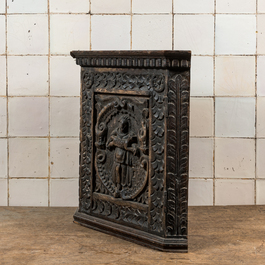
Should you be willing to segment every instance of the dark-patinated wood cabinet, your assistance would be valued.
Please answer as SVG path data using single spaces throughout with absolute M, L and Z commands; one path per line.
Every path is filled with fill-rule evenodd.
M 91 228 L 104 232 L 156 249 L 166 251 L 186 252 L 188 247 L 187 240 L 187 234 L 189 137 L 190 52 L 186 51 L 72 51 L 71 55 L 81 67 L 80 162 L 80 174 L 79 207 L 74 216 L 74 221 Z

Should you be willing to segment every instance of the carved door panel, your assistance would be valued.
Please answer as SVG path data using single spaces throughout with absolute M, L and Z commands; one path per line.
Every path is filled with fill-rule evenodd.
M 149 172 L 149 137 L 148 133 L 149 121 L 149 100 L 145 98 L 137 97 L 113 96 L 101 94 L 95 94 L 96 117 L 95 134 L 96 139 L 95 146 L 96 146 L 95 153 L 96 185 L 94 191 L 101 194 L 107 194 L 116 198 L 121 198 L 124 200 L 131 200 L 146 204 L 148 203 L 147 185 Z
M 95 127 L 95 172 L 92 213 L 105 216 L 108 218 L 122 221 L 147 228 L 148 190 L 149 166 L 149 137 L 148 133 L 149 121 L 149 101 L 147 97 L 125 96 L 114 96 L 106 94 L 101 94 L 95 93 L 95 117 L 96 122 Z
M 165 120 L 167 112 L 167 98 L 165 80 L 165 70 L 152 72 L 135 70 L 133 74 L 126 71 L 113 71 L 105 72 L 88 69 L 82 71 L 83 83 L 83 113 L 88 112 L 81 118 L 91 124 L 85 124 L 81 131 L 86 132 L 88 126 L 90 133 L 85 138 L 90 142 L 91 150 L 84 146 L 84 150 L 88 151 L 84 157 L 84 161 L 89 161 L 89 168 L 92 173 L 89 179 L 84 175 L 85 182 L 81 180 L 81 190 L 89 190 L 89 199 L 82 196 L 81 203 L 84 207 L 85 203 L 89 203 L 89 213 L 119 222 L 124 222 L 161 234 L 163 223 L 164 166 L 165 156 Z

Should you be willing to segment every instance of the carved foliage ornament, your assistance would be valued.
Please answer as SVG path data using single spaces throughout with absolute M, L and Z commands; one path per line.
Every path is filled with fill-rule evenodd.
M 140 90 L 151 91 L 155 90 L 157 92 L 163 92 L 165 85 L 165 79 L 164 75 L 160 74 L 130 74 L 126 73 L 108 72 L 93 73 L 93 72 L 84 71 L 82 77 L 84 86 L 88 89 L 100 87 L 101 88 L 115 89 L 134 90 Z

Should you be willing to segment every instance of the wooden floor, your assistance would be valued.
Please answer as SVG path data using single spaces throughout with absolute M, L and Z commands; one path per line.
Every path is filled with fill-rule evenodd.
M 165 264 L 248 264 L 254 265 L 259 264 L 265 265 L 265 206 L 242 206 L 238 207 L 189 207 L 189 253 L 165 253 L 153 250 L 83 227 L 72 222 L 72 216 L 75 210 L 74 208 L 42 208 L 0 207 L 0 265 L 11 264 L 19 265 L 28 264 L 48 265 L 57 264 L 113 264 L 130 265 L 146 264 L 150 265 Z

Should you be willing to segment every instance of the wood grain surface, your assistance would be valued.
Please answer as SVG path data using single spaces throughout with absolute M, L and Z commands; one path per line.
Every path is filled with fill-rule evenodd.
M 147 265 L 164 264 L 265 264 L 265 206 L 241 206 L 233 207 L 189 207 L 189 253 L 165 253 L 140 246 L 118 238 L 83 227 L 73 223 L 74 208 L 44 208 L 22 207 L 0 207 L 0 264 L 36 264 L 40 265 L 63 264 L 109 264 L 134 265 L 143 264 Z

